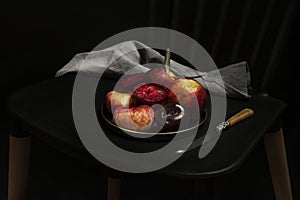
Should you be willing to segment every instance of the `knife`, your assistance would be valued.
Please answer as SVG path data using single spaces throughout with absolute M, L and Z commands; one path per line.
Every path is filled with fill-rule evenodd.
M 204 157 L 210 152 L 217 142 L 217 138 L 219 138 L 222 132 L 226 129 L 248 118 L 254 114 L 254 110 L 247 108 L 246 108 L 231 117 L 227 120 L 220 123 L 216 128 L 216 130 L 213 130 L 205 135 L 198 138 L 196 140 L 189 144 L 184 146 L 178 150 L 177 149 L 176 154 L 181 154 L 190 151 L 199 147 L 200 146 L 202 146 L 200 149 L 199 154 L 199 158 L 203 158 Z M 202 147 L 206 145 L 204 148 Z
M 170 74 L 170 50 L 168 47 L 166 50 L 164 63 L 165 69 L 167 74 Z

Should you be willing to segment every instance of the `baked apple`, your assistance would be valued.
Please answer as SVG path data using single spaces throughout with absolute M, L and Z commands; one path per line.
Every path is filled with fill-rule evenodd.
M 172 84 L 173 85 L 175 80 L 174 79 L 175 75 L 171 72 L 170 74 L 167 73 L 164 68 L 161 68 L 157 67 L 152 69 L 147 72 L 147 79 L 149 82 L 150 83 L 155 83 L 165 87 L 165 88 L 169 88 Z
M 133 93 L 133 102 L 135 102 L 135 104 L 152 106 L 152 105 L 161 103 L 166 99 L 167 95 L 166 91 L 161 87 L 155 84 L 145 84 L 141 86 L 135 89 L 135 90 Z
M 112 92 L 107 93 L 106 98 L 106 107 L 109 112 L 113 113 L 113 111 L 119 107 L 128 108 L 130 104 L 131 98 L 131 94 L 129 93 L 122 93 L 114 91 L 110 91 Z
M 146 105 L 141 105 L 143 106 L 139 106 L 132 108 L 125 108 L 125 109 L 120 107 L 116 109 L 113 115 L 113 119 L 116 124 L 120 127 L 132 130 L 139 131 L 146 131 L 150 130 L 154 120 L 154 112 L 151 107 L 150 107 Z
M 130 75 L 125 75 L 121 77 L 118 81 L 117 86 L 116 84 L 116 89 L 121 91 L 124 92 L 131 92 L 139 85 L 141 85 L 146 82 L 145 81 L 146 73 L 140 73 L 136 74 Z
M 204 111 L 207 97 L 206 91 L 204 87 L 199 83 L 196 81 L 192 79 L 180 78 L 175 81 L 175 82 L 171 87 L 169 92 L 168 93 L 168 100 L 176 102 L 178 102 L 186 108 L 193 110 L 193 104 L 194 98 L 196 97 L 201 112 Z

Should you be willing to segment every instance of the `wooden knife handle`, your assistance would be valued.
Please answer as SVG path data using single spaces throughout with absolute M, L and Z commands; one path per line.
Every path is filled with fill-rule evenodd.
M 254 113 L 254 111 L 252 109 L 246 108 L 244 109 L 230 118 L 228 120 L 229 126 L 230 126 L 234 125 L 247 118 L 253 115 Z

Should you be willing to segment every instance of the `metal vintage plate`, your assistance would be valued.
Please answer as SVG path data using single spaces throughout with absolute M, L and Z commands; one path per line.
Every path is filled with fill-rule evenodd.
M 116 130 L 120 129 L 119 130 L 130 133 L 132 135 L 136 134 L 140 135 L 157 136 L 172 136 L 178 133 L 187 133 L 192 130 L 197 128 L 203 124 L 207 119 L 207 111 L 205 110 L 201 116 L 201 121 L 197 124 L 189 128 L 183 130 L 170 132 L 161 132 L 157 133 L 141 131 L 136 131 L 132 130 L 117 126 L 112 120 L 112 117 L 110 113 L 108 112 L 103 104 L 101 107 L 101 117 L 109 127 L 114 129 Z

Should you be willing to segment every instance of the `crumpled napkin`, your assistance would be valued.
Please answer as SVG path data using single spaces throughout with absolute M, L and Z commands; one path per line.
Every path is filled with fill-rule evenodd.
M 151 63 L 163 63 L 164 57 L 160 53 L 144 44 L 137 41 L 126 41 L 102 50 L 85 53 L 80 53 L 74 56 L 69 63 L 68 63 L 56 73 L 56 78 L 70 72 L 74 72 L 81 71 L 89 74 L 98 73 L 103 73 L 103 77 L 115 79 L 121 76 L 121 75 L 130 71 L 130 74 L 145 72 L 150 69 L 144 64 Z M 236 63 L 225 67 L 207 72 L 200 72 L 189 67 L 182 65 L 179 63 L 171 60 L 171 66 L 170 70 L 176 74 L 186 77 L 193 77 L 205 87 L 208 88 L 210 93 L 223 94 L 225 90 L 227 97 L 240 98 L 250 98 L 248 91 L 248 87 L 250 83 L 250 75 L 247 63 L 245 62 Z M 219 74 L 221 74 L 221 81 Z

